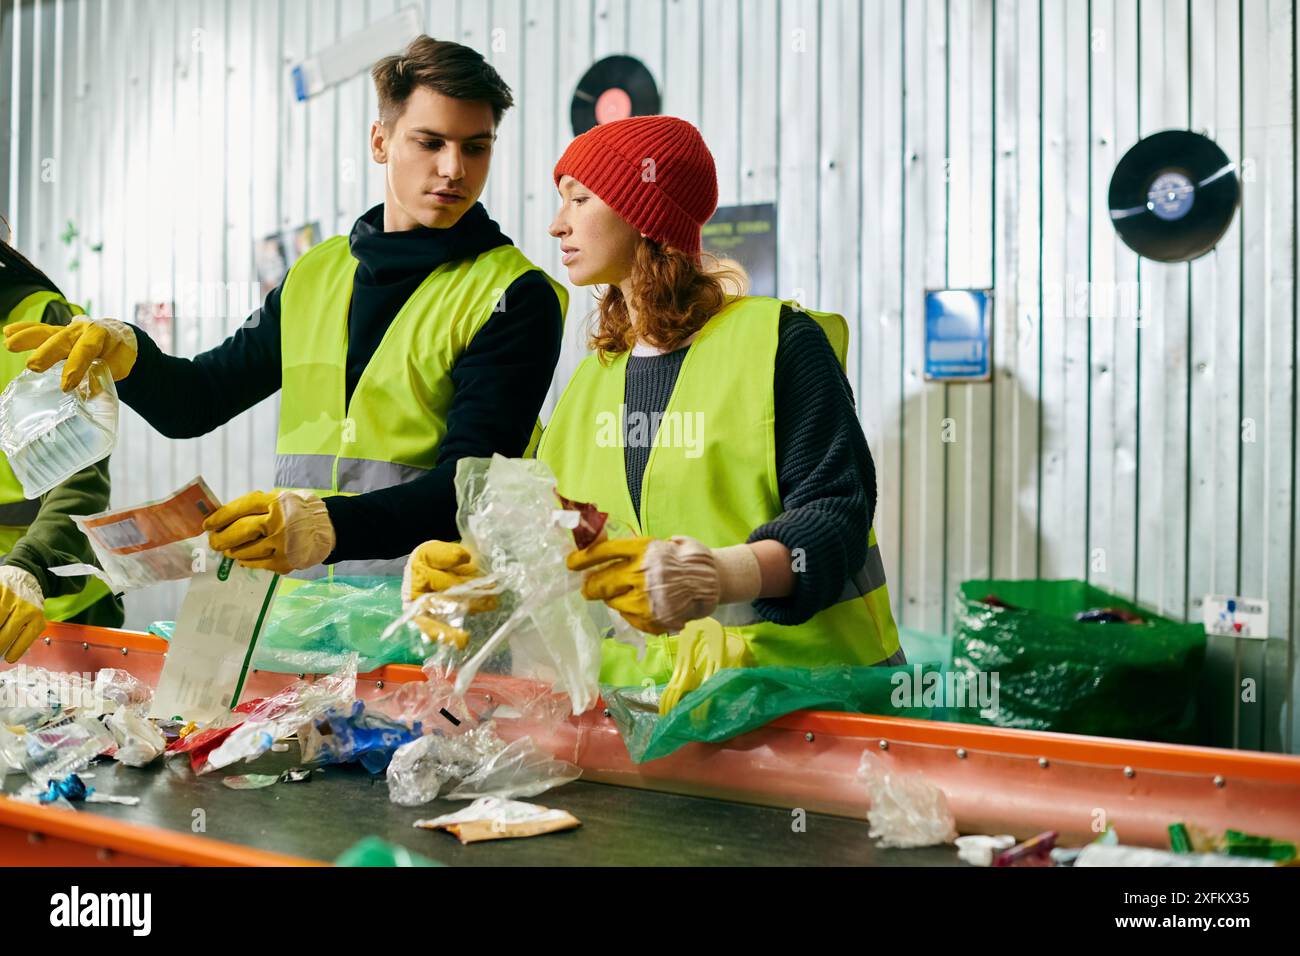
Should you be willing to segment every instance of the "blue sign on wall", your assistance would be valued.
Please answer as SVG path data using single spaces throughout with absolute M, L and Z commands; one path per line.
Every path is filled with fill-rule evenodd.
M 962 289 L 944 289 L 926 291 L 925 328 L 925 377 L 930 380 L 959 381 L 989 380 L 991 372 L 991 349 L 990 345 L 992 290 Z

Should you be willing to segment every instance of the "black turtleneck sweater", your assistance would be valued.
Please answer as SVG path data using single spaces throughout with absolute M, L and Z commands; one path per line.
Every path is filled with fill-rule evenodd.
M 326 561 L 400 558 L 426 539 L 456 540 L 454 474 L 461 457 L 519 456 L 524 452 L 558 360 L 562 335 L 562 315 L 558 297 L 541 271 L 530 271 L 505 290 L 501 307 L 484 325 L 450 371 L 455 392 L 435 467 L 413 482 L 357 496 L 331 496 L 325 500 L 336 534 L 336 548 Z M 281 388 L 280 286 L 268 293 L 263 306 L 220 345 L 189 360 L 164 354 L 141 329 L 135 328 L 140 353 L 130 375 L 117 384 L 121 398 L 162 434 L 172 439 L 205 435 Z M 345 401 L 349 399 L 363 371 L 402 304 L 434 268 L 511 242 L 478 203 L 451 228 L 383 232 L 383 204 L 366 212 L 352 228 L 349 248 L 358 261 L 349 313 Z M 203 395 L 203 402 L 177 401 L 179 395 Z

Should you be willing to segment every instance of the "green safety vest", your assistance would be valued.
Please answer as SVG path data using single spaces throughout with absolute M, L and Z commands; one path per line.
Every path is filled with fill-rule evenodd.
M 4 455 L 0 452 L 0 554 L 7 554 L 24 535 L 39 511 L 41 504 L 40 499 L 26 499 L 21 486 Z M 109 594 L 109 588 L 98 578 L 88 577 L 81 592 L 46 599 L 43 610 L 48 621 L 67 621 Z M 4 319 L 4 325 L 21 322 L 41 322 L 48 304 L 53 301 L 67 301 L 55 291 L 41 291 L 24 298 Z M 12 353 L 0 347 L 0 389 L 4 388 L 26 368 L 27 354 Z M 71 311 L 79 316 L 85 313 L 78 306 L 69 304 Z
M 624 410 L 626 351 L 604 366 L 595 354 L 584 359 L 564 392 L 541 440 L 537 455 L 553 467 L 560 492 L 570 499 L 591 502 L 645 535 L 660 538 L 686 534 L 713 548 L 745 542 L 753 530 L 783 513 L 775 451 L 773 386 L 781 301 L 772 298 L 737 297 L 704 325 L 689 347 L 655 437 L 642 480 L 639 515 L 633 511 L 624 464 Z M 831 664 L 872 665 L 894 654 L 900 645 L 874 529 L 870 531 L 865 566 L 847 583 L 839 601 L 799 626 L 782 626 L 766 622 L 741 627 L 756 664 L 810 667 Z M 661 684 L 672 674 L 675 639 L 663 635 L 649 638 L 644 661 L 638 662 L 631 646 L 607 639 L 602 654 L 601 682 L 626 686 L 640 684 L 648 677 Z M 847 324 L 841 315 L 806 311 L 826 332 L 843 368 L 848 338 Z
M 322 496 L 363 494 L 414 480 L 435 467 L 454 393 L 451 370 L 470 342 L 497 309 L 503 294 L 518 277 L 537 268 L 514 245 L 499 246 L 476 257 L 440 265 L 417 287 L 390 324 L 345 406 L 348 315 L 357 263 L 344 236 L 334 237 L 309 250 L 291 269 L 281 291 L 282 380 L 274 479 L 277 488 L 307 490 Z M 347 561 L 294 573 L 294 577 L 401 575 L 406 555 L 378 561 Z M 567 291 L 547 275 L 560 301 L 562 317 L 567 308 Z

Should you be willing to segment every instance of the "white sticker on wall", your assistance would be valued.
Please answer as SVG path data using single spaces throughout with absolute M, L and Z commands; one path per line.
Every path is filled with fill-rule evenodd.
M 1207 635 L 1221 635 L 1241 638 L 1264 639 L 1268 638 L 1268 602 L 1264 600 L 1237 596 L 1207 595 L 1203 602 L 1203 618 Z

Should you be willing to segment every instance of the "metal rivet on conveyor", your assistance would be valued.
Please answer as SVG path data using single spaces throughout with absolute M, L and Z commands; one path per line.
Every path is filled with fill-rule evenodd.
M 89 647 L 89 646 L 88 642 L 82 642 L 82 647 L 83 651 L 88 651 Z
M 45 637 L 44 640 L 45 645 L 47 646 L 51 645 L 52 641 L 53 640 L 49 637 Z
M 608 708 L 604 708 L 606 709 L 603 709 L 603 716 L 608 719 L 611 715 L 611 714 Z
M 884 750 L 888 750 L 889 745 L 887 740 L 881 739 L 879 742 L 879 749 Z
M 376 681 L 376 689 L 383 689 L 384 685 L 384 681 L 381 679 Z
M 814 733 L 810 731 L 805 733 L 805 740 L 810 743 L 814 741 L 815 737 Z
M 1225 778 L 1221 775 L 1216 775 L 1213 779 L 1214 786 L 1217 788 L 1223 788 L 1226 784 Z
M 305 675 L 304 673 L 300 673 L 296 675 L 300 680 L 305 679 Z
M 122 656 L 127 656 L 128 654 L 128 648 L 122 646 L 121 651 Z
M 1123 771 L 1125 777 L 1130 779 L 1134 777 L 1135 773 L 1134 769 L 1130 766 L 1126 766 Z
M 960 759 L 966 759 L 967 755 L 967 751 L 963 748 L 957 748 L 956 752 L 956 756 Z
M 1049 764 L 1048 758 L 1043 757 L 1038 758 L 1038 765 L 1044 769 L 1048 768 Z
M 493 702 L 493 698 L 491 694 L 486 694 L 485 697 L 486 702 L 491 703 Z

